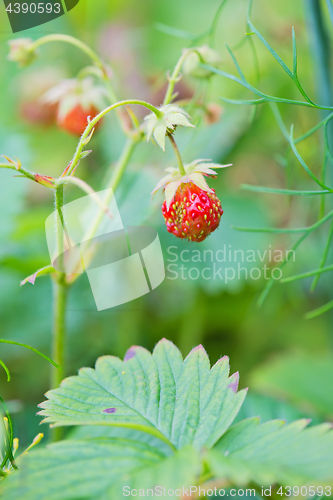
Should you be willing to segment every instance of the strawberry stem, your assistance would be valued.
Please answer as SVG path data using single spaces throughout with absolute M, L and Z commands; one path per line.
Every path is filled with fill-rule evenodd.
M 174 150 L 177 161 L 178 166 L 180 174 L 183 176 L 186 176 L 186 173 L 182 160 L 179 150 L 172 134 L 168 132 L 167 135 L 169 139 Z

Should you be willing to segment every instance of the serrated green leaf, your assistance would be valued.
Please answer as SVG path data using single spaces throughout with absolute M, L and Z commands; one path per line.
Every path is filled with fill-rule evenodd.
M 208 462 L 214 474 L 219 477 L 223 477 L 230 480 L 236 484 L 245 484 L 251 481 L 264 485 L 270 485 L 275 483 L 291 485 L 300 485 L 309 480 L 327 482 L 333 482 L 333 433 L 331 424 L 322 424 L 304 429 L 309 421 L 305 419 L 296 421 L 286 426 L 285 421 L 278 420 L 272 421 L 259 425 L 259 418 L 252 418 L 241 422 L 231 427 L 208 454 Z
M 164 454 L 157 448 L 147 443 L 129 439 L 104 437 L 81 440 L 70 440 L 51 445 L 45 449 L 36 451 L 25 457 L 22 461 L 22 467 L 18 474 L 13 474 L 1 483 L 2 488 L 1 492 L 7 500 L 16 500 L 20 498 L 27 500 L 64 500 L 85 499 L 112 500 L 116 498 L 123 498 L 124 487 L 138 490 L 158 487 L 172 489 L 185 487 L 195 483 L 196 479 L 200 472 L 200 461 L 198 453 L 190 446 L 171 454 Z M 177 498 L 171 494 L 170 498 Z
M 87 368 L 80 369 L 79 376 L 64 379 L 60 388 L 47 392 L 48 400 L 40 405 L 45 421 L 59 425 L 99 424 L 138 429 L 153 434 L 169 444 L 173 448 L 179 448 L 191 444 L 198 448 L 214 445 L 232 423 L 244 399 L 246 391 L 237 392 L 238 373 L 229 377 L 229 365 L 227 356 L 222 358 L 210 369 L 209 358 L 201 345 L 193 349 L 184 362 L 178 349 L 171 343 L 164 339 L 158 343 L 152 355 L 142 347 L 134 346 L 129 349 L 123 361 L 115 357 L 107 356 L 99 358 L 95 369 Z

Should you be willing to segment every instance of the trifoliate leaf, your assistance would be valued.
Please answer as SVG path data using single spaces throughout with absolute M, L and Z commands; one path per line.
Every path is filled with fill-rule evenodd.
M 114 426 L 135 428 L 154 435 L 177 448 L 192 444 L 197 448 L 213 445 L 223 434 L 231 424 L 237 414 L 247 391 L 237 392 L 238 373 L 229 378 L 229 365 L 227 357 L 221 358 L 211 369 L 208 357 L 202 346 L 194 348 L 184 361 L 178 349 L 170 342 L 163 340 L 157 344 L 152 355 L 142 347 L 134 346 L 127 351 L 124 361 L 112 356 L 105 356 L 98 359 L 95 369 L 87 368 L 81 369 L 78 376 L 68 378 L 63 381 L 60 388 L 47 392 L 48 400 L 40 405 L 45 421 L 59 425 L 101 424 Z

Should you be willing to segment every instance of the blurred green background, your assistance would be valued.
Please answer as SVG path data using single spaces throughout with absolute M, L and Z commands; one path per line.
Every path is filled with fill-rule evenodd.
M 234 280 L 226 285 L 220 280 L 175 280 L 167 278 L 155 291 L 128 304 L 100 312 L 96 311 L 86 276 L 82 276 L 71 289 L 67 319 L 68 327 L 67 374 L 74 374 L 82 366 L 92 366 L 98 356 L 110 353 L 121 357 L 133 343 L 151 350 L 160 338 L 165 337 L 175 342 L 185 356 L 196 344 L 203 343 L 213 363 L 222 355 L 230 355 L 232 371 L 240 370 L 242 387 L 250 386 L 250 396 L 241 416 L 260 414 L 263 419 L 282 416 L 288 420 L 306 414 L 318 421 L 333 418 L 332 311 L 309 321 L 304 319 L 305 313 L 332 299 L 332 276 L 327 272 L 320 280 L 315 293 L 309 294 L 310 279 L 288 284 L 276 283 L 260 310 L 255 303 L 266 280 Z M 268 105 L 254 108 L 224 104 L 217 97 L 253 98 L 234 82 L 215 76 L 208 87 L 190 78 L 183 78 L 179 93 L 191 96 L 197 87 L 208 103 L 218 103 L 223 107 L 221 119 L 212 125 L 196 110 L 195 115 L 196 130 L 179 130 L 177 137 L 185 163 L 200 158 L 210 158 L 214 161 L 234 164 L 209 183 L 216 189 L 225 212 L 219 229 L 202 244 L 185 243 L 166 232 L 160 210 L 162 193 L 151 199 L 150 193 L 166 167 L 175 164 L 170 147 L 164 155 L 154 144 L 142 143 L 137 149 L 116 196 L 124 223 L 134 225 L 145 223 L 158 229 L 167 264 L 170 257 L 168 247 L 179 253 L 184 249 L 221 249 L 225 245 L 235 250 L 289 249 L 295 240 L 293 236 L 237 232 L 230 226 L 306 226 L 317 220 L 320 197 L 287 197 L 244 192 L 239 188 L 242 183 L 299 189 L 315 189 L 314 185 L 290 152 Z M 73 35 L 91 45 L 114 70 L 113 83 L 119 98 L 141 98 L 160 105 L 166 72 L 173 68 L 183 48 L 192 41 L 161 32 L 160 23 L 198 35 L 209 28 L 220 2 L 192 0 L 146 0 L 142 2 L 131 0 L 83 0 L 68 15 L 15 36 L 37 37 L 58 32 Z M 0 170 L 0 315 L 1 337 L 26 343 L 50 355 L 52 315 L 52 291 L 49 277 L 39 277 L 34 285 L 19 286 L 21 280 L 49 262 L 44 229 L 45 218 L 53 211 L 52 192 L 26 179 L 13 177 L 13 171 Z M 0 21 L 0 153 L 19 158 L 26 168 L 51 176 L 59 176 L 72 157 L 77 140 L 51 124 L 47 126 L 32 122 L 32 111 L 24 104 L 37 98 L 50 83 L 74 76 L 89 61 L 76 48 L 62 44 L 49 44 L 41 48 L 38 60 L 28 68 L 20 69 L 6 59 L 8 50 L 7 41 L 13 38 L 3 8 Z M 292 62 L 291 25 L 295 26 L 299 55 L 299 77 L 309 95 L 320 101 L 320 93 L 305 2 L 255 0 L 252 20 L 288 65 Z M 36 407 L 49 387 L 49 364 L 36 355 L 19 347 L 0 345 L 0 355 L 10 369 L 13 379 L 7 384 L 4 371 L 0 371 L 0 392 L 12 412 L 16 434 L 25 445 L 39 432 Z M 219 21 L 215 38 L 215 47 L 222 55 L 222 70 L 234 73 L 233 63 L 225 47 L 225 41 L 232 47 L 249 81 L 256 82 L 255 66 L 250 46 L 246 43 L 237 48 L 246 31 L 246 0 L 226 2 Z M 103 186 L 103 178 L 109 165 L 117 160 L 125 140 L 113 116 L 108 116 L 88 147 L 94 152 L 81 163 L 76 174 L 98 189 Z M 254 39 L 260 67 L 260 88 L 271 95 L 300 99 L 297 90 L 262 44 Z M 306 241 L 297 253 L 296 262 L 285 267 L 284 276 L 317 268 L 323 251 L 327 229 L 327 225 Z M 322 118 L 316 110 L 283 105 L 280 110 L 288 127 L 294 122 L 296 137 L 308 130 Z M 299 150 L 315 173 L 319 175 L 323 143 L 320 131 L 300 145 Z M 330 45 L 333 33 L 327 11 L 323 11 Z M 83 195 L 76 188 L 67 187 L 66 200 Z M 188 267 L 205 267 L 204 263 L 186 263 Z

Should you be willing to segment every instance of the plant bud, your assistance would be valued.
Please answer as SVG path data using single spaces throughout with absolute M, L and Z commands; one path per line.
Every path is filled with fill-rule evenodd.
M 215 50 L 211 48 L 207 45 L 203 45 L 205 46 L 193 48 L 198 52 L 191 51 L 185 59 L 183 65 L 183 70 L 184 74 L 198 78 L 207 78 L 213 74 L 210 70 L 202 67 L 201 63 L 213 66 L 217 66 L 221 62 L 221 58 L 219 53 Z
M 37 56 L 35 50 L 31 48 L 33 40 L 29 38 L 20 38 L 12 40 L 8 41 L 10 48 L 8 56 L 8 60 L 16 62 L 22 67 L 31 64 L 35 60 Z

